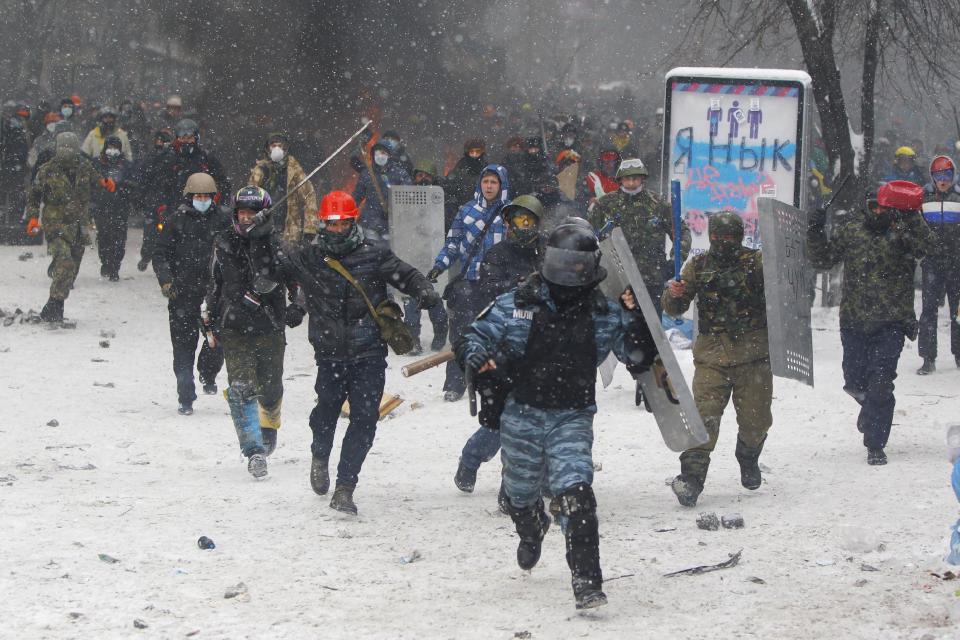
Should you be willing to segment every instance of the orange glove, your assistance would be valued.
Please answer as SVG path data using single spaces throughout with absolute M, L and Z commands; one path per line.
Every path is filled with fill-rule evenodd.
M 41 226 L 39 220 L 35 217 L 31 217 L 27 223 L 26 232 L 28 236 L 34 237 L 38 235 L 41 230 Z
M 105 178 L 100 180 L 99 184 L 110 193 L 115 193 L 116 189 L 116 184 L 114 180 L 110 178 Z

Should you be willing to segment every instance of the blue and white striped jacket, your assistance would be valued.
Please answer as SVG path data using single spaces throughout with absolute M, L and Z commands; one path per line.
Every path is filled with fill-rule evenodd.
M 506 226 L 500 214 L 501 207 L 509 201 L 509 182 L 506 168 L 495 163 L 485 166 L 480 175 L 493 171 L 500 177 L 501 189 L 498 199 L 492 204 L 488 205 L 482 194 L 478 179 L 473 200 L 461 206 L 453 221 L 444 246 L 436 257 L 434 266 L 442 272 L 451 267 L 455 262 L 462 261 L 486 226 L 491 225 L 483 239 L 482 245 L 472 257 L 463 278 L 469 281 L 479 281 L 479 269 L 487 251 L 505 237 Z

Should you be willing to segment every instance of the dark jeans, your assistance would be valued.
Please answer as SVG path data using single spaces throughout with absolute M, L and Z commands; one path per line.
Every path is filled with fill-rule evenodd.
M 126 213 L 117 213 L 105 210 L 95 212 L 95 219 L 97 227 L 97 239 L 98 253 L 101 263 L 101 271 L 102 275 L 118 274 L 124 256 L 127 237 L 128 221 Z
M 447 302 L 449 325 L 449 344 L 454 345 L 461 336 L 463 332 L 483 309 L 485 305 L 476 282 L 463 280 L 455 284 Z M 465 383 L 463 373 L 456 361 L 452 360 L 447 363 L 446 374 L 443 390 L 461 393 L 465 392 Z
M 943 262 L 927 258 L 922 263 L 922 311 L 919 323 L 918 354 L 925 359 L 937 359 L 937 324 L 939 304 L 945 293 L 948 300 L 949 316 L 951 320 L 951 353 L 955 356 L 960 355 L 960 325 L 957 321 L 958 305 L 960 301 L 960 269 L 948 268 Z
M 849 328 L 841 328 L 841 339 L 843 351 L 842 365 L 846 391 L 855 397 L 862 406 L 858 419 L 858 428 L 863 434 L 864 445 L 869 448 L 885 448 L 889 437 L 895 405 L 894 384 L 897 374 L 897 365 L 904 343 L 905 336 L 901 326 L 889 325 L 869 334 Z
M 192 403 L 196 398 L 194 379 L 194 359 L 196 354 L 198 337 L 202 342 L 196 364 L 202 384 L 214 383 L 224 363 L 223 351 L 219 344 L 214 348 L 210 347 L 205 336 L 201 335 L 199 328 L 201 298 L 179 298 L 168 302 L 169 323 L 173 353 L 173 368 L 177 382 L 178 399 L 180 403 Z
M 331 453 L 337 423 L 344 401 L 349 399 L 350 409 L 349 423 L 343 440 L 336 482 L 338 486 L 356 487 L 363 462 L 373 443 L 379 417 L 379 406 L 384 390 L 386 361 L 380 357 L 349 361 L 319 361 L 315 389 L 319 401 L 310 414 L 309 422 L 313 435 L 311 451 L 314 458 L 328 459 Z
M 404 321 L 414 338 L 419 339 L 421 332 L 421 316 L 422 312 L 418 307 L 418 301 L 414 298 L 406 298 L 404 302 Z M 439 304 L 426 311 L 433 327 L 435 338 L 442 335 L 446 335 L 447 330 L 448 316 L 443 304 Z

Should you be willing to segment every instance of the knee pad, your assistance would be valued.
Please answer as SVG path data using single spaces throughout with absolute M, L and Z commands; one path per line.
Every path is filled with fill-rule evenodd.
M 244 403 L 253 399 L 257 396 L 255 386 L 251 381 L 236 381 L 230 384 L 226 392 L 228 402 L 235 402 Z
M 594 493 L 590 484 L 583 483 L 579 483 L 566 489 L 557 496 L 559 503 L 561 514 L 568 517 L 576 516 L 583 518 L 595 514 L 597 505 Z

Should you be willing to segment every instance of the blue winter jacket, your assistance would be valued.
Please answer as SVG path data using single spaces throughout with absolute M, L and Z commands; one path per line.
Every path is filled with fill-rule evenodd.
M 476 239 L 487 225 L 491 225 L 483 239 L 481 247 L 473 254 L 463 279 L 470 281 L 479 281 L 479 269 L 487 251 L 505 237 L 506 227 L 499 210 L 509 201 L 509 185 L 507 169 L 499 164 L 488 164 L 481 173 L 481 177 L 488 172 L 496 172 L 500 178 L 501 188 L 499 196 L 492 204 L 488 205 L 480 189 L 480 180 L 477 181 L 473 200 L 462 205 L 452 223 L 444 246 L 436 257 L 434 266 L 442 272 L 451 267 L 455 262 L 462 261 L 469 252 Z
M 365 167 L 360 173 L 353 195 L 354 200 L 358 203 L 363 202 L 359 222 L 363 228 L 373 231 L 380 236 L 389 234 L 388 214 L 381 204 L 369 170 Z M 405 169 L 396 160 L 390 159 L 382 172 L 378 172 L 374 167 L 374 171 L 380 180 L 381 192 L 386 205 L 389 206 L 390 196 L 390 186 L 395 185 L 410 185 L 412 181 Z
M 456 346 L 457 359 L 462 368 L 471 353 L 484 353 L 494 358 L 499 368 L 504 367 L 509 370 L 513 364 L 524 358 L 535 313 L 543 305 L 556 312 L 556 306 L 546 285 L 536 273 L 517 289 L 499 296 L 466 330 Z M 616 302 L 595 291 L 594 319 L 597 367 L 611 352 L 635 374 L 648 368 L 657 354 L 641 315 L 624 309 Z

